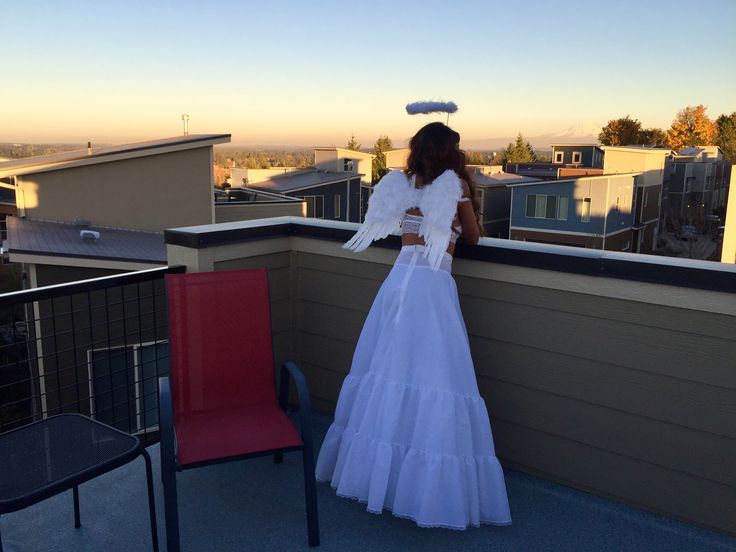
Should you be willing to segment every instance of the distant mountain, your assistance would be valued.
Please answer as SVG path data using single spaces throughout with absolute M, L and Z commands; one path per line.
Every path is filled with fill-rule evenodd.
M 600 132 L 603 125 L 592 121 L 579 123 L 561 131 L 541 135 L 529 136 L 523 136 L 536 149 L 549 149 L 551 144 L 568 143 L 598 143 L 597 137 Z M 472 150 L 499 150 L 505 148 L 509 143 L 516 141 L 516 135 L 510 137 L 506 137 L 470 140 L 463 140 L 462 144 L 465 149 Z

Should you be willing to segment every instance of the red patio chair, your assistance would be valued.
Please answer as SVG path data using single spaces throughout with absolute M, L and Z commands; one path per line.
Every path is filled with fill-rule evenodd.
M 269 297 L 266 269 L 166 275 L 169 309 L 171 376 L 159 379 L 161 450 L 161 461 L 168 551 L 179 551 L 178 509 L 176 485 L 176 471 L 227 461 L 273 454 L 275 463 L 281 463 L 283 452 L 301 450 L 303 458 L 309 546 L 319 545 L 319 535 L 309 394 L 304 376 L 294 363 L 288 362 L 282 366 L 278 402 L 276 394 L 273 363 Z M 300 410 L 300 432 L 285 414 L 289 396 L 290 376 L 295 381 Z

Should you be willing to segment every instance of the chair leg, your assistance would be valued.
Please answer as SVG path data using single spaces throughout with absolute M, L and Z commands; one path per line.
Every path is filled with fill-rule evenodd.
M 81 526 L 80 516 L 79 497 L 78 486 L 74 484 L 73 491 L 74 515 L 75 524 L 75 528 L 80 528 Z
M 148 452 L 144 449 L 140 449 L 145 462 L 147 482 L 149 513 L 153 550 L 155 552 L 159 551 L 158 535 L 155 505 L 155 497 L 154 492 L 151 460 Z
M 273 459 L 274 464 L 281 464 L 283 461 L 283 453 L 279 452 L 280 453 L 275 453 Z
M 180 546 L 178 516 L 178 502 L 176 484 L 176 470 L 172 459 L 162 459 L 162 479 L 164 494 L 165 524 L 166 528 L 167 552 L 179 552 Z
M 310 547 L 318 547 L 320 543 L 318 513 L 316 491 L 315 470 L 312 444 L 305 442 L 302 451 L 303 456 L 304 476 L 305 492 L 307 516 L 308 532 L 308 543 Z

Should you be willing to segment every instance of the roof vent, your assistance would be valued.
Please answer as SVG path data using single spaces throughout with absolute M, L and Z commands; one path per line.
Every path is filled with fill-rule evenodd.
M 98 240 L 100 236 L 100 233 L 96 231 L 90 230 L 81 230 L 80 233 L 80 237 L 84 240 Z

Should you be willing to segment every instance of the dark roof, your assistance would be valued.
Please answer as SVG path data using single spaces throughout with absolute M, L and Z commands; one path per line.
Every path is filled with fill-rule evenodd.
M 483 187 L 505 187 L 508 185 L 540 181 L 539 179 L 526 176 L 503 172 L 490 175 L 476 174 L 472 175 L 473 181 L 476 185 Z
M 196 135 L 180 136 L 150 141 L 127 144 L 123 145 L 91 148 L 91 154 L 89 149 L 77 150 L 18 159 L 0 163 L 0 177 L 37 172 L 44 170 L 54 170 L 76 165 L 81 162 L 85 164 L 94 163 L 101 163 L 118 159 L 127 155 L 138 156 L 143 151 L 154 155 L 157 149 L 171 148 L 178 149 L 189 149 L 210 143 L 222 143 L 230 141 L 231 134 L 207 134 L 203 135 Z
M 347 181 L 347 178 L 353 179 L 365 176 L 360 173 L 335 172 L 329 171 L 308 170 L 282 174 L 271 178 L 267 180 L 247 185 L 250 188 L 261 188 L 269 191 L 286 192 L 309 188 L 334 183 Z
M 85 228 L 73 224 L 7 217 L 8 249 L 10 253 L 36 255 L 84 258 L 126 262 L 166 264 L 167 256 L 163 233 L 148 232 L 100 227 L 90 227 L 90 229 L 100 232 L 100 238 L 96 240 L 82 239 L 79 232 Z

